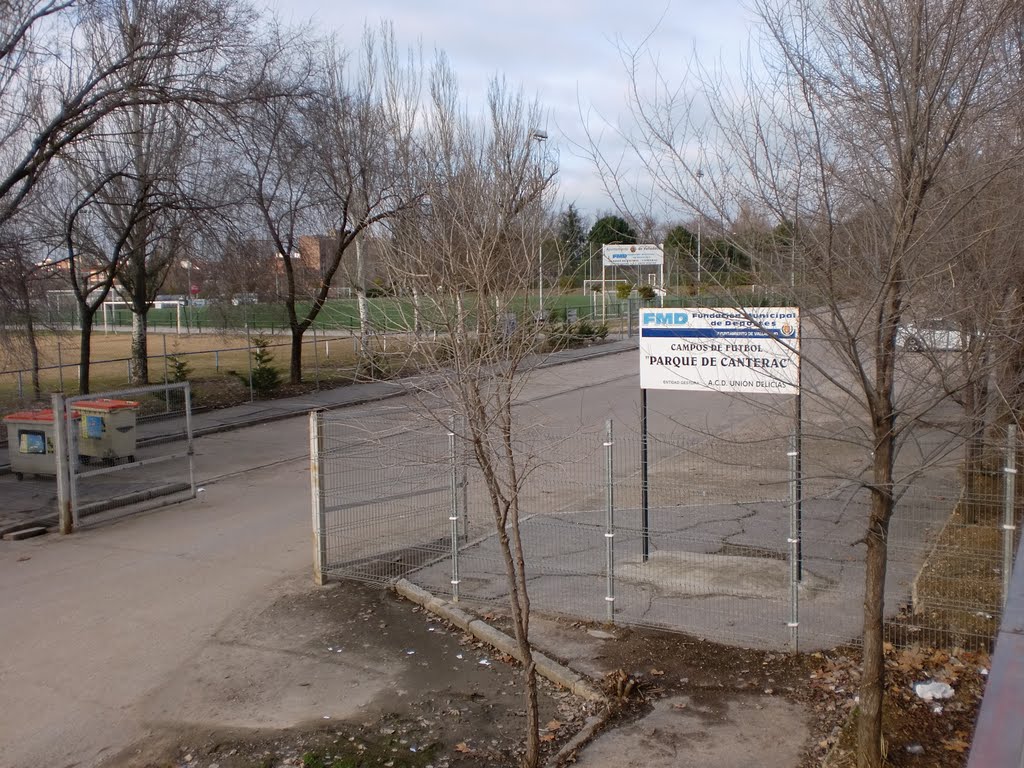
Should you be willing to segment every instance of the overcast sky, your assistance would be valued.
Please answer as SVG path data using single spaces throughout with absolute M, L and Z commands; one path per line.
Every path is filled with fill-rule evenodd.
M 420 44 L 427 55 L 440 48 L 446 52 L 472 112 L 482 108 L 486 83 L 497 74 L 513 85 L 521 85 L 528 97 L 536 96 L 550 116 L 547 131 L 560 160 L 559 189 L 564 202 L 575 202 L 587 217 L 611 209 L 588 162 L 578 156 L 572 142 L 586 143 L 579 110 L 588 112 L 595 123 L 598 115 L 614 122 L 624 112 L 627 80 L 618 50 L 622 46 L 634 48 L 645 42 L 664 72 L 678 75 L 694 48 L 705 61 L 735 62 L 747 43 L 750 14 L 741 0 L 617 0 L 512 0 L 499 3 L 482 0 L 377 0 L 373 2 L 306 0 L 278 0 L 274 7 L 285 20 L 296 23 L 313 20 L 318 31 L 334 31 L 340 42 L 356 47 L 366 22 L 376 25 L 382 18 L 393 22 L 400 46 Z

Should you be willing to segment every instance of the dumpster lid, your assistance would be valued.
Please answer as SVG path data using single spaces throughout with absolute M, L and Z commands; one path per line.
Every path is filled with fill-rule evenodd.
M 16 421 L 46 423 L 52 423 L 54 419 L 52 409 L 38 409 L 40 410 L 25 411 L 8 414 L 4 417 L 4 421 Z M 79 418 L 79 414 L 73 410 L 71 413 L 71 419 Z
M 124 400 L 105 398 L 98 398 L 93 400 L 75 401 L 74 406 L 76 409 L 97 410 L 111 412 L 119 410 L 138 409 L 139 405 L 137 401 Z

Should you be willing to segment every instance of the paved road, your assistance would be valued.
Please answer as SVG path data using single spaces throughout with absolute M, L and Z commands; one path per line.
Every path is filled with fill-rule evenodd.
M 302 416 L 204 436 L 197 443 L 200 484 L 205 490 L 194 501 L 84 529 L 69 537 L 55 536 L 0 544 L 0 723 L 0 765 L 18 768 L 42 765 L 87 767 L 145 735 L 177 679 L 215 643 L 219 630 L 261 610 L 274 595 L 308 584 L 311 571 L 307 418 Z M 524 398 L 544 397 L 540 402 L 575 402 L 571 412 L 588 419 L 601 410 L 601 398 L 590 398 L 588 386 L 620 379 L 627 353 L 539 371 Z M 365 669 L 371 691 L 386 685 L 387 669 Z M 351 410 L 353 418 L 370 420 L 379 404 L 370 403 Z M 291 719 L 296 722 L 321 715 L 298 706 Z M 289 658 L 284 650 L 261 661 L 270 667 Z M 325 692 L 343 701 L 346 691 Z
M 298 590 L 308 583 L 311 567 L 306 417 L 300 414 L 330 398 L 352 395 L 351 387 L 344 396 L 330 393 L 271 406 L 280 420 L 232 430 L 228 413 L 208 413 L 200 426 L 212 430 L 197 442 L 200 485 L 205 489 L 195 501 L 81 530 L 73 536 L 0 543 L 0 748 L 0 766 L 93 766 L 116 750 L 145 736 L 155 721 L 182 716 L 180 680 L 186 672 L 216 683 L 217 643 L 224 630 L 261 611 L 276 596 Z M 520 416 L 559 430 L 594 425 L 614 416 L 621 434 L 635 431 L 639 396 L 635 374 L 635 349 L 538 371 L 523 392 Z M 695 424 L 710 431 L 762 429 L 767 418 L 750 403 L 702 394 L 673 397 L 658 392 L 651 400 L 651 431 L 686 431 Z M 399 409 L 404 398 L 346 408 L 343 417 L 354 425 L 372 423 L 382 408 Z M 362 664 L 367 697 L 388 687 L 389 668 Z M 254 664 L 273 671 L 293 657 L 284 641 Z M 291 723 L 321 716 L 300 700 L 289 713 Z M 320 700 L 345 700 L 349 689 L 327 687 Z M 265 407 L 235 412 L 257 422 L 269 415 Z M 349 686 L 353 677 L 332 673 L 321 676 Z M 338 718 L 354 711 L 336 711 Z

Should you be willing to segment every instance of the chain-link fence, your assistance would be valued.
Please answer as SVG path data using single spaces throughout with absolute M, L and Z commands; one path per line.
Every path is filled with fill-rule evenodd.
M 188 380 L 191 384 L 196 408 L 222 407 L 266 398 L 275 394 L 261 389 L 259 376 L 254 381 L 253 371 L 261 365 L 260 353 L 264 355 L 263 364 L 275 370 L 281 383 L 287 382 L 291 348 L 290 337 L 246 334 L 237 336 L 152 334 L 149 339 L 148 376 L 151 382 L 175 383 Z M 47 336 L 42 346 L 40 367 L 34 372 L 27 368 L 0 369 L 0 412 L 14 411 L 47 400 L 51 391 L 74 395 L 80 390 L 77 341 L 67 336 Z M 347 384 L 360 376 L 361 361 L 357 351 L 358 340 L 348 336 L 328 336 L 308 331 L 302 345 L 303 379 L 308 390 Z M 131 386 L 133 361 L 130 355 L 130 334 L 96 336 L 89 372 L 92 391 L 118 390 Z M 369 342 L 374 351 L 387 347 L 386 343 L 377 337 Z M 144 413 L 156 413 L 162 409 L 158 403 L 146 403 Z
M 669 629 L 754 647 L 809 649 L 859 641 L 862 623 L 867 521 L 872 499 L 865 473 L 841 478 L 826 468 L 831 448 L 828 440 L 804 438 L 799 476 L 794 437 L 781 435 L 742 440 L 649 436 L 647 503 L 644 507 L 639 435 L 615 433 L 610 425 L 565 436 L 525 429 L 516 448 L 525 478 L 518 495 L 530 598 L 534 610 L 592 620 Z M 372 426 L 354 425 L 344 415 L 313 413 L 314 496 L 321 576 L 385 581 L 402 576 L 439 595 L 474 601 L 506 601 L 508 589 L 500 538 L 495 533 L 491 488 L 466 454 L 460 430 L 401 409 L 382 413 Z M 1013 482 L 1018 452 L 1012 432 L 984 445 L 985 461 L 966 474 L 960 445 L 929 452 L 927 462 L 908 448 L 898 467 L 897 505 L 888 534 L 889 555 L 886 583 L 886 635 L 891 642 L 987 646 L 998 627 L 1021 501 Z M 922 434 L 914 444 L 920 451 L 930 437 Z

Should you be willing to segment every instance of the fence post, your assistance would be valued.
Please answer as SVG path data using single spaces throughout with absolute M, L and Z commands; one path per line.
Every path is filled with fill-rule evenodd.
M 24 399 L 23 371 L 19 370 L 17 375 L 18 381 L 18 395 L 19 401 L 23 401 Z
M 162 333 L 163 358 L 164 380 L 165 385 L 169 383 L 168 368 L 167 343 L 167 335 Z M 170 395 L 170 390 L 165 388 L 164 392 L 165 398 L 165 412 L 170 413 L 171 408 L 170 404 L 171 400 Z
M 450 513 L 452 572 L 451 581 L 453 602 L 459 602 L 459 568 L 458 557 L 459 535 L 458 524 L 459 520 L 458 507 L 458 466 L 455 424 L 455 417 L 453 414 L 449 420 L 450 427 L 448 432 L 449 452 L 450 498 Z
M 463 541 L 468 541 L 469 536 L 468 501 L 468 472 L 469 452 L 468 441 L 461 441 L 462 449 L 459 453 L 459 479 L 461 514 L 461 529 L 460 534 Z M 464 435 L 466 426 L 461 417 L 455 422 Z
M 323 469 L 324 456 L 322 451 L 324 443 L 323 428 L 323 410 L 312 410 L 309 414 L 311 495 L 312 505 L 312 520 L 314 547 L 314 562 L 313 575 L 315 584 L 322 586 L 326 581 L 325 575 L 326 565 L 326 516 L 324 504 Z
M 190 383 L 186 381 L 182 383 L 182 387 L 185 412 L 185 427 L 187 446 L 189 479 L 191 498 L 197 498 L 197 485 L 195 477 L 194 456 L 194 446 L 192 416 L 191 387 Z M 165 393 L 170 391 L 165 389 Z
M 214 352 L 215 358 L 215 372 L 219 373 L 220 368 L 219 363 L 219 350 L 215 350 Z
M 615 599 L 614 582 L 614 478 L 613 467 L 613 421 L 609 418 L 606 423 L 606 439 L 604 443 L 606 450 L 606 529 L 605 533 L 606 545 L 606 605 L 607 619 L 609 623 L 614 623 L 614 603 Z
M 789 461 L 789 480 L 790 534 L 788 540 L 790 547 L 790 618 L 787 625 L 790 629 L 792 648 L 793 653 L 797 653 L 799 648 L 799 618 L 800 546 L 798 513 L 799 503 L 799 490 L 797 436 L 795 432 L 790 435 L 789 450 L 787 454 Z
M 252 349 L 249 325 L 247 322 L 245 325 L 247 344 L 248 370 L 248 377 L 250 393 L 250 402 L 254 402 L 253 376 L 252 355 Z
M 1016 476 L 1017 472 L 1016 461 L 1016 425 L 1010 424 L 1007 429 L 1006 459 L 1004 469 L 1004 510 L 1003 533 L 1003 565 L 1002 569 L 1003 593 L 1003 602 L 1004 608 L 1008 597 L 1013 567 L 1013 544 L 1015 528 L 1015 514 Z
M 312 330 L 313 336 L 313 347 L 315 371 L 315 384 L 318 392 L 320 388 L 319 361 L 319 356 L 316 327 L 314 323 Z
M 68 466 L 67 435 L 65 431 L 66 423 L 66 411 L 64 398 L 62 394 L 56 393 L 51 395 L 51 405 L 53 417 L 54 449 L 56 464 L 57 494 L 59 529 L 62 534 L 70 534 L 74 529 L 70 504 Z

